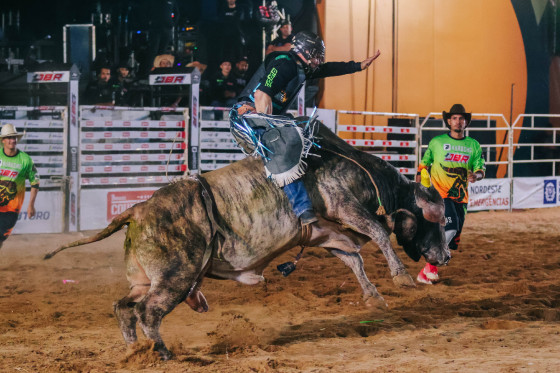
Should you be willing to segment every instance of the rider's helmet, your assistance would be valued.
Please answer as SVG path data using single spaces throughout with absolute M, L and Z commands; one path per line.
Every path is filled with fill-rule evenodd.
M 301 54 L 305 60 L 304 62 L 313 72 L 318 66 L 324 62 L 325 54 L 325 46 L 322 39 L 317 35 L 308 31 L 300 31 L 294 37 L 292 43 L 292 50 L 297 53 Z

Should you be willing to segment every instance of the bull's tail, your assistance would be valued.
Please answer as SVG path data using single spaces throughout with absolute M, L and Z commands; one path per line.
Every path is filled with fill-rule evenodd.
M 131 207 L 113 219 L 109 225 L 104 229 L 96 234 L 92 236 L 81 239 L 64 245 L 49 253 L 44 256 L 44 260 L 51 258 L 58 253 L 68 248 L 74 247 L 99 241 L 111 235 L 122 228 L 126 224 L 130 223 L 130 219 L 133 215 L 133 207 Z

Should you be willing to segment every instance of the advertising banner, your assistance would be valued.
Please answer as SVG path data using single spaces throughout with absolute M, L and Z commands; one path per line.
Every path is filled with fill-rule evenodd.
M 132 189 L 82 189 L 80 193 L 80 230 L 90 230 L 103 228 L 109 224 L 112 219 L 130 207 L 137 203 L 142 202 L 150 198 L 157 188 L 142 188 Z
M 539 208 L 560 206 L 560 177 L 525 177 L 523 178 L 515 178 L 513 184 L 513 208 L 519 209 L 524 208 Z
M 27 191 L 25 198 L 18 220 L 12 234 L 47 233 L 60 233 L 64 231 L 63 202 L 63 196 L 61 191 L 41 191 L 40 189 L 35 202 L 36 215 L 32 218 L 28 218 L 27 212 L 28 204 L 31 192 Z
M 510 187 L 511 183 L 509 179 L 484 179 L 475 183 L 469 183 L 469 200 L 468 211 L 497 210 L 506 210 L 510 208 Z

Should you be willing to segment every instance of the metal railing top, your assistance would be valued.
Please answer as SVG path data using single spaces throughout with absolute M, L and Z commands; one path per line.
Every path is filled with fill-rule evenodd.
M 534 118 L 560 118 L 560 114 L 519 114 L 515 121 L 514 122 L 511 127 L 513 128 L 517 125 L 521 118 L 531 118 L 531 127 L 529 128 L 519 128 L 522 129 L 536 129 L 549 130 L 553 130 L 556 128 L 554 127 L 534 127 Z M 560 128 L 556 127 L 558 129 L 560 129 Z
M 114 106 L 92 105 L 79 105 L 80 111 L 86 110 L 90 110 L 94 109 L 96 110 L 127 111 L 156 111 L 171 112 L 175 112 L 189 110 L 189 107 L 168 107 L 170 106 L 164 107 L 136 107 Z
M 36 107 L 30 106 L 0 106 L 0 111 L 32 111 L 36 110 L 43 111 L 56 111 L 67 110 L 68 106 L 34 106 Z
M 370 115 L 391 116 L 396 116 L 411 117 L 416 118 L 414 117 L 419 117 L 419 114 L 404 113 L 382 112 L 359 111 L 341 110 L 337 110 L 337 112 L 341 114 L 362 115 Z

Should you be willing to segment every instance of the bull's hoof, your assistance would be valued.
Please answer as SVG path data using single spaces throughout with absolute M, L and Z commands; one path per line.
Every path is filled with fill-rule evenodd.
M 384 312 L 388 310 L 388 305 L 384 299 L 384 298 L 379 295 L 377 296 L 371 296 L 364 299 L 364 304 L 365 302 L 366 307 L 372 310 Z
M 393 277 L 393 281 L 396 286 L 403 288 L 412 288 L 416 287 L 416 285 L 414 281 L 408 273 L 402 273 Z
M 185 301 L 193 310 L 200 313 L 207 312 L 209 309 L 208 304 L 205 297 L 204 296 L 201 291 L 197 290 L 196 291 L 190 294 Z
M 161 359 L 165 361 L 169 360 L 171 359 L 173 355 L 172 354 L 165 346 L 166 345 L 156 343 L 154 346 L 154 351 L 157 351 L 159 354 Z

